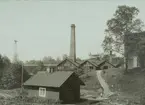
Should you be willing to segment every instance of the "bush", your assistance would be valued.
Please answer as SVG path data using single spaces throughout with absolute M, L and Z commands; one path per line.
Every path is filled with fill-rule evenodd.
M 6 70 L 5 71 L 3 74 L 3 78 L 2 76 L 1 81 L 0 87 L 4 89 L 8 89 L 19 88 L 21 85 L 21 81 L 22 67 L 20 64 L 13 64 Z M 29 77 L 28 71 L 27 73 L 25 69 L 23 71 L 23 81 L 24 79 L 23 83 L 24 82 L 28 79 L 29 79 L 30 75 Z
M 53 104 L 51 103 L 55 104 L 59 104 L 61 102 L 58 100 L 49 99 L 37 97 L 32 97 L 22 96 L 24 97 L 20 96 L 18 96 L 16 97 L 11 99 L 11 100 L 19 102 L 23 102 L 22 101 L 25 103 L 33 103 L 46 104 Z
M 0 105 L 54 105 L 59 104 L 60 105 L 60 101 L 58 100 L 48 99 L 36 97 L 28 97 L 24 96 L 23 98 L 20 96 L 18 96 L 14 98 L 5 99 L 7 100 L 1 100 L 0 98 Z

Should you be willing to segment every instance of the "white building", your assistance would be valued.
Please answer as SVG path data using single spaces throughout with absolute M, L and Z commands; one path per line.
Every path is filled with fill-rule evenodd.
M 139 49 L 139 44 L 140 46 L 141 42 L 144 42 L 145 44 L 145 32 L 140 32 L 142 33 L 134 33 L 126 35 L 125 36 L 124 41 L 125 41 L 124 45 L 125 45 L 124 49 L 125 47 L 125 57 L 129 58 L 128 59 L 128 69 L 137 68 L 135 67 L 140 67 L 141 66 L 140 63 L 140 58 L 144 56 L 139 57 L 139 51 L 143 50 L 145 49 L 140 48 L 144 46 L 141 46 Z

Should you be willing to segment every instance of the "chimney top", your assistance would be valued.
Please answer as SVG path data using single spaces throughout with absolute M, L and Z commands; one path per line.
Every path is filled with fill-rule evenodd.
M 75 24 L 71 24 L 71 27 L 75 27 Z

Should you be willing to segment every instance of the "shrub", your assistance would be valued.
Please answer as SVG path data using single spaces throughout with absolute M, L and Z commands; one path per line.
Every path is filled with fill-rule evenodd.
M 20 64 L 11 64 L 11 66 L 6 70 L 5 71 L 3 74 L 3 77 L 1 79 L 1 86 L 0 84 L 1 88 L 8 89 L 19 88 L 21 85 L 21 79 L 22 69 L 22 65 Z M 23 79 L 24 81 L 22 82 L 25 82 L 28 78 L 29 80 L 29 76 L 30 77 L 28 73 L 24 68 L 23 73 Z
M 22 96 L 24 97 L 20 96 L 18 96 L 16 97 L 11 99 L 10 98 L 8 102 L 12 102 L 23 103 L 21 102 L 26 103 L 31 103 L 31 105 L 35 103 L 36 105 L 36 103 L 40 105 L 42 104 L 43 105 L 48 104 L 52 105 L 50 104 L 56 104 L 54 105 L 59 104 L 60 104 L 60 101 L 58 100 L 48 99 L 37 97 L 32 97 Z

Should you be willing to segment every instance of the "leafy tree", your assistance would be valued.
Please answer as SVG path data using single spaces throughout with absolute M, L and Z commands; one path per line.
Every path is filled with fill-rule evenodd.
M 143 22 L 139 19 L 138 20 L 137 16 L 139 13 L 139 9 L 135 7 L 131 7 L 124 5 L 120 6 L 118 6 L 117 11 L 116 9 L 115 13 L 111 19 L 107 21 L 107 29 L 105 31 L 106 35 L 104 40 L 102 44 L 103 48 L 105 52 L 109 52 L 111 50 L 120 54 L 126 57 L 126 72 L 128 68 L 127 62 L 128 60 L 128 55 L 129 51 L 128 50 L 125 54 L 124 51 L 124 36 L 130 33 L 138 32 L 142 32 L 143 30 L 143 26 L 144 26 Z
M 63 54 L 63 60 L 69 57 L 68 56 L 67 54 Z
M 4 74 L 1 80 L 1 87 L 7 89 L 13 88 L 17 88 L 21 86 L 21 82 L 22 72 L 22 66 L 19 62 L 18 64 L 11 64 L 11 65 L 5 72 L 4 70 Z M 23 82 L 24 82 L 30 77 L 28 73 L 24 68 L 23 70 Z
M 3 74 L 4 71 L 9 67 L 11 62 L 10 61 L 8 57 L 0 55 L 0 80 L 2 78 Z
M 56 62 L 56 63 L 60 63 L 61 61 L 60 57 L 57 57 Z
M 37 65 L 36 69 L 37 71 L 35 72 L 41 71 L 45 71 L 46 69 L 42 61 L 38 61 L 40 62 L 37 62 L 38 67 Z
M 52 63 L 50 64 L 55 63 L 56 63 L 55 59 L 54 59 L 50 56 L 45 56 L 42 61 L 43 61 L 44 64 Z
M 1 54 L 0 56 L 0 68 L 3 68 L 4 66 L 3 58 Z
M 3 58 L 3 62 L 4 66 L 8 66 L 9 67 L 11 63 L 10 59 L 6 56 L 3 56 L 2 60 Z

